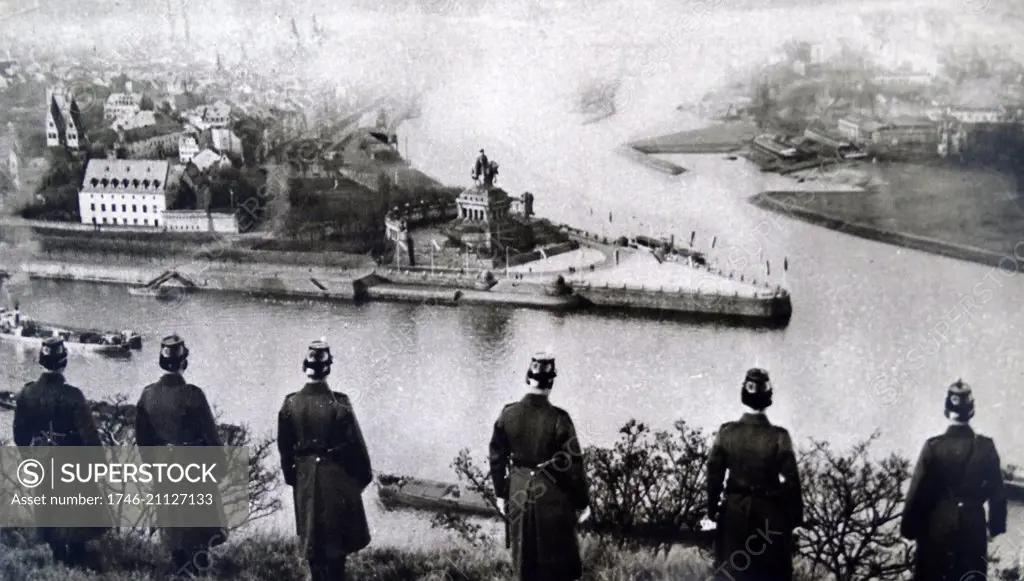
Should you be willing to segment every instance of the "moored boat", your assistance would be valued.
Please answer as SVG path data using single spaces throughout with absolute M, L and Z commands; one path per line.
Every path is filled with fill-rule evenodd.
M 378 497 L 385 508 L 392 509 L 406 508 L 431 512 L 446 512 L 465 516 L 482 517 L 498 520 L 502 518 L 497 509 L 479 493 L 468 491 L 460 485 L 419 478 L 381 474 L 377 478 Z M 595 523 L 592 518 L 580 524 L 580 531 L 631 539 L 656 544 L 664 543 L 708 548 L 712 545 L 715 535 L 714 529 L 705 530 L 674 526 L 651 526 L 644 523 L 633 523 L 627 526 L 619 526 L 609 523 Z
M 0 409 L 13 410 L 16 406 L 16 398 L 17 394 L 13 392 L 4 390 L 5 391 L 0 391 Z
M 1004 483 L 1007 499 L 1012 502 L 1019 503 L 1024 503 L 1024 481 L 1016 478 L 1006 478 Z
M 88 342 L 93 342 L 91 338 L 102 337 L 107 337 L 107 342 L 116 344 L 121 343 L 127 344 L 130 350 L 141 350 L 142 346 L 142 336 L 138 333 L 129 329 L 118 331 L 108 331 L 93 329 L 75 327 L 44 322 L 37 322 L 41 327 L 52 328 L 59 328 L 84 338 Z
M 53 337 L 62 337 L 69 352 L 90 353 L 109 355 L 130 355 L 132 342 L 141 347 L 141 337 L 131 332 L 108 332 L 80 330 L 38 322 L 15 311 L 0 309 L 0 340 L 29 346 L 35 348 L 40 348 L 44 340 Z
M 382 474 L 377 477 L 378 497 L 386 508 L 404 507 L 435 512 L 444 511 L 470 516 L 498 518 L 497 508 L 493 506 L 480 494 L 464 490 L 460 485 L 418 478 Z

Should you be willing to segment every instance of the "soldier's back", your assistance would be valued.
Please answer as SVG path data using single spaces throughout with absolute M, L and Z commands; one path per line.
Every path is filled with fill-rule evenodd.
M 179 376 L 175 377 L 166 377 L 145 387 L 137 405 L 137 412 L 142 418 L 142 429 L 137 433 L 138 445 L 145 446 L 183 445 L 189 444 L 216 445 L 216 442 L 205 442 L 207 427 L 208 404 L 202 389 L 187 382 Z
M 764 416 L 753 416 L 740 421 L 728 422 L 719 427 L 720 442 L 725 452 L 726 463 L 730 473 L 729 481 L 749 486 L 764 486 L 777 483 L 778 472 L 781 458 L 779 452 L 783 450 L 783 442 L 789 439 L 788 432 L 785 428 L 771 424 Z
M 82 427 L 78 419 L 81 415 L 81 408 L 88 406 L 82 391 L 78 388 L 65 382 L 61 376 L 44 374 L 39 380 L 27 383 L 18 395 L 16 402 L 14 423 L 15 443 L 20 446 L 35 445 L 82 445 L 83 441 Z
M 559 434 L 564 431 L 570 421 L 568 412 L 550 403 L 547 398 L 535 398 L 527 396 L 523 400 L 506 405 L 501 414 L 501 420 L 512 454 L 523 462 L 538 464 L 551 458 L 565 443 L 559 441 Z
M 988 437 L 969 430 L 951 430 L 928 439 L 926 443 L 930 452 L 930 476 L 949 486 L 961 487 L 980 486 L 985 477 L 982 471 L 970 469 L 991 460 L 997 454 L 994 441 Z

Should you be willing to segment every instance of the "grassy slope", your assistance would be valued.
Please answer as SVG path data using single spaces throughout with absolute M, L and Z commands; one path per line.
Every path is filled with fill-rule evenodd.
M 100 540 L 93 551 L 102 552 L 106 570 L 103 574 L 81 572 L 54 565 L 46 546 L 27 542 L 21 531 L 4 531 L 4 541 L 0 553 L 0 579 L 27 581 L 152 581 L 167 579 L 167 557 L 157 546 L 141 540 L 110 536 Z M 353 578 L 383 581 L 455 580 L 468 581 L 502 581 L 512 579 L 504 552 L 493 554 L 486 552 L 458 550 L 425 552 L 388 548 L 369 548 L 352 558 L 349 569 Z M 295 553 L 293 540 L 270 536 L 238 542 L 215 550 L 209 578 L 236 581 L 306 581 L 305 572 Z M 664 556 L 601 549 L 592 543 L 584 543 L 585 581 L 612 579 L 672 579 L 678 581 L 706 579 L 709 572 L 702 557 L 689 551 L 680 551 Z

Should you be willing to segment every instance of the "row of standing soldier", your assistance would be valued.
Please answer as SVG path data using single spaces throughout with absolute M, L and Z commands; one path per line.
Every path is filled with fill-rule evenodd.
M 49 338 L 42 343 L 38 362 L 46 370 L 36 381 L 26 384 L 17 397 L 13 424 L 14 440 L 18 447 L 51 446 L 88 446 L 95 453 L 102 443 L 90 406 L 79 388 L 66 382 L 64 374 L 68 361 L 66 348 L 61 338 Z M 186 446 L 222 446 L 211 408 L 202 389 L 185 381 L 183 374 L 188 365 L 189 351 L 181 337 L 173 334 L 162 341 L 158 362 L 165 373 L 158 381 L 145 387 L 135 409 L 135 443 L 141 447 Z M 156 523 L 160 528 L 162 541 L 171 553 L 173 574 L 193 574 L 209 569 L 209 548 L 225 543 L 228 535 L 225 527 L 179 527 L 185 510 L 180 507 L 157 507 Z M 38 527 L 39 536 L 51 547 L 55 560 L 70 566 L 98 566 L 87 558 L 86 543 L 102 536 L 117 524 L 109 513 L 94 515 L 93 521 L 110 523 L 107 527 L 77 528 Z M 78 510 L 108 511 L 107 506 L 92 506 Z M 59 507 L 34 507 L 41 512 L 63 510 Z M 220 510 L 219 521 L 225 522 L 222 506 L 218 503 L 212 507 Z M 103 462 L 104 458 L 92 458 L 93 462 Z M 52 514 L 45 522 L 54 522 Z
M 557 373 L 553 355 L 535 354 L 526 375 L 527 392 L 521 400 L 505 406 L 494 424 L 489 457 L 491 478 L 507 525 L 507 542 L 516 576 L 520 581 L 573 581 L 583 576 L 576 527 L 589 511 L 590 500 L 582 450 L 570 414 L 549 402 Z M 772 404 L 773 390 L 767 371 L 751 368 L 742 384 L 741 402 L 752 411 L 720 427 L 708 458 L 708 518 L 715 522 L 715 578 L 732 580 L 785 581 L 793 578 L 794 531 L 804 526 L 803 495 L 792 439 L 786 429 L 770 423 L 765 413 Z M 301 365 L 309 381 L 298 391 L 287 395 L 278 415 L 278 446 L 285 483 L 292 487 L 300 552 L 309 563 L 313 581 L 344 580 L 347 558 L 370 544 L 370 534 L 361 496 L 373 479 L 370 458 L 350 400 L 327 384 L 334 358 L 324 340 L 311 343 Z M 951 427 L 925 443 L 913 474 L 901 527 L 902 536 L 917 542 L 914 579 L 959 581 L 971 572 L 986 572 L 987 538 L 1005 533 L 1007 508 L 999 456 L 992 439 L 975 433 L 969 425 L 975 406 L 971 388 L 958 379 L 947 391 L 945 409 Z M 162 341 L 159 364 L 166 374 L 143 390 L 136 412 L 136 438 L 139 446 L 192 445 L 221 446 L 213 416 L 203 390 L 183 380 L 190 351 L 176 334 Z M 98 433 L 82 391 L 63 380 L 68 356 L 59 338 L 45 341 L 38 361 L 47 371 L 18 394 L 14 425 L 17 446 L 48 445 L 99 446 Z M 172 552 L 174 571 L 180 573 L 227 539 L 226 529 L 162 529 L 164 540 Z M 41 536 L 53 549 L 55 558 L 70 565 L 82 564 L 86 542 L 102 535 L 107 529 L 42 529 Z M 990 506 L 987 523 L 983 504 Z

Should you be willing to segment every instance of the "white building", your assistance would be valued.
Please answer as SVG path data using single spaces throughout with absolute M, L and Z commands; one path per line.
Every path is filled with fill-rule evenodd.
M 242 154 L 242 140 L 227 128 L 215 128 L 211 130 L 211 136 L 212 148 L 219 152 L 224 153 L 228 152 Z
M 231 164 L 230 160 L 223 154 L 219 154 L 209 149 L 206 149 L 196 155 L 190 160 L 200 172 L 204 172 L 212 168 L 221 167 Z
M 196 231 L 238 234 L 239 229 L 235 214 L 228 212 L 208 212 L 204 210 L 175 210 L 163 212 L 167 231 Z
M 47 92 L 46 140 L 48 148 L 62 146 L 72 149 L 80 149 L 80 136 L 82 131 L 80 113 L 78 105 L 72 96 L 68 95 L 61 89 L 52 89 Z
M 195 156 L 199 154 L 200 150 L 198 142 L 195 136 L 189 135 L 183 135 L 179 137 L 178 147 L 179 155 L 179 161 L 182 163 L 187 163 L 192 160 Z
M 83 224 L 160 228 L 163 224 L 163 214 L 166 209 L 166 191 L 170 164 L 166 161 L 141 160 L 93 159 L 88 164 L 79 197 L 80 216 Z
M 1006 111 L 1003 107 L 993 108 L 952 107 L 947 112 L 948 116 L 962 123 L 998 123 L 1006 120 Z
M 139 113 L 142 97 L 139 93 L 112 93 L 105 102 L 104 107 L 104 118 L 107 120 L 122 118 L 129 118 Z
M 139 111 L 131 115 L 120 117 L 113 122 L 111 126 L 114 130 L 125 131 L 156 125 L 157 122 L 154 111 Z
M 218 102 L 212 105 L 202 106 L 197 108 L 189 112 L 186 116 L 187 121 L 195 126 L 202 131 L 212 128 L 219 127 L 227 127 L 230 121 L 231 106 L 223 102 Z

